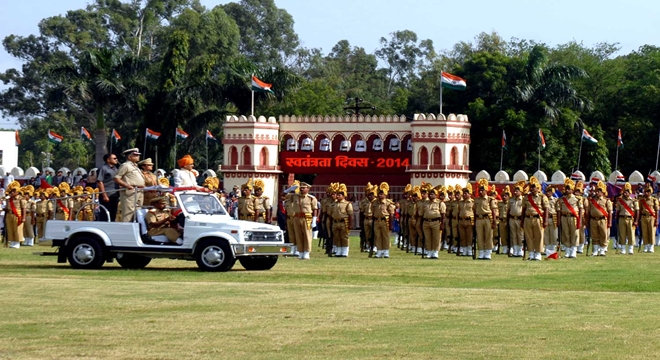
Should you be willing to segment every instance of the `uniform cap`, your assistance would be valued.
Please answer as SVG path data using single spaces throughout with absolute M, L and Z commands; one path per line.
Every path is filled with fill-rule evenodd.
M 138 165 L 154 165 L 151 158 L 147 158 L 138 162 Z
M 123 154 L 126 156 L 137 155 L 141 155 L 138 148 L 133 148 L 123 151 Z

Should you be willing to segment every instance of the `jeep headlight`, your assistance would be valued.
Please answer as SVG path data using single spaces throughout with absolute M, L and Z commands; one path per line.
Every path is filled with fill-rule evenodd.
M 244 233 L 243 231 L 243 236 L 245 241 L 250 241 L 252 236 L 252 232 L 250 231 L 245 231 Z

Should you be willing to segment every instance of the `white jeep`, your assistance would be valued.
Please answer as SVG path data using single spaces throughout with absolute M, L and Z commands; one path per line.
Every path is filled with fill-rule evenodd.
M 173 191 L 180 209 L 179 217 L 183 217 L 183 243 L 179 245 L 169 242 L 164 235 L 151 237 L 147 235 L 145 216 L 148 209 L 138 209 L 135 222 L 72 221 L 50 220 L 46 222 L 45 239 L 40 239 L 39 245 L 56 247 L 57 251 L 53 253 L 38 253 L 42 255 L 56 255 L 59 263 L 64 263 L 68 260 L 73 268 L 90 269 L 100 268 L 106 261 L 111 262 L 115 259 L 122 267 L 134 269 L 143 268 L 154 258 L 164 258 L 190 260 L 195 260 L 200 269 L 207 271 L 228 271 L 233 267 L 237 259 L 246 270 L 269 270 L 276 264 L 279 256 L 292 255 L 290 245 L 284 243 L 283 231 L 279 227 L 267 224 L 232 219 L 215 195 L 194 190 Z M 100 211 L 107 211 L 102 206 Z

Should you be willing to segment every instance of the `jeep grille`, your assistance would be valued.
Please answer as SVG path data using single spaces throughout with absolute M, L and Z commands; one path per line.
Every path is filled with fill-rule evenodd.
M 280 241 L 278 237 L 278 233 L 276 232 L 252 232 L 251 236 L 245 239 L 247 241 L 271 242 L 276 242 Z

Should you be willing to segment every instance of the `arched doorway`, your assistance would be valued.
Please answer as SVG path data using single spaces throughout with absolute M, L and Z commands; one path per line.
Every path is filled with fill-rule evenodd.
M 252 164 L 252 157 L 250 147 L 246 145 L 246 146 L 243 147 L 242 152 L 242 165 L 247 166 L 251 166 Z
M 418 154 L 418 164 L 421 165 L 428 165 L 429 161 L 429 158 L 428 151 L 425 146 L 421 146 L 419 151 Z

